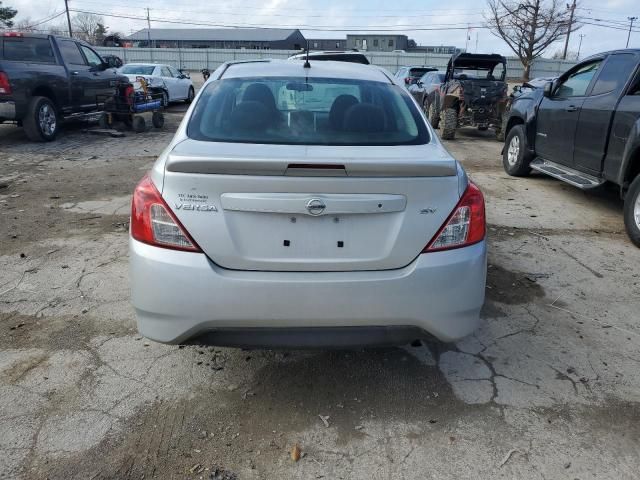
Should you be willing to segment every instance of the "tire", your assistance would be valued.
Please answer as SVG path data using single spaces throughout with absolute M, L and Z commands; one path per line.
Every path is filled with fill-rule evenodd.
M 53 141 L 58 133 L 60 125 L 57 110 L 54 104 L 49 98 L 40 96 L 35 96 L 30 101 L 27 108 L 27 113 L 23 121 L 23 126 L 25 133 L 30 140 L 35 141 Z
M 155 128 L 159 129 L 163 127 L 164 123 L 164 116 L 162 113 L 158 112 L 153 112 L 152 117 L 152 123 Z
M 188 104 L 192 103 L 193 100 L 195 96 L 195 92 L 193 87 L 191 86 L 189 89 L 188 96 L 186 100 L 184 101 Z
M 511 176 L 527 176 L 531 171 L 530 164 L 533 158 L 533 154 L 529 151 L 526 139 L 525 131 L 523 125 L 516 125 L 510 130 L 505 142 L 505 146 L 503 150 L 503 165 L 505 172 Z
M 445 111 L 442 128 L 442 133 L 441 135 L 442 139 L 451 140 L 455 139 L 455 136 L 457 124 L 458 111 L 454 108 L 447 108 Z
M 110 115 L 105 112 L 103 112 L 100 116 L 98 120 L 98 124 L 101 129 L 107 129 L 111 128 L 111 125 L 109 121 L 109 116 Z
M 439 113 L 435 105 L 435 101 L 429 105 L 428 113 L 428 117 L 431 124 L 434 129 L 438 129 L 440 120 Z
M 135 133 L 141 133 L 145 131 L 146 129 L 146 124 L 145 119 L 141 116 L 134 116 L 132 120 L 132 127 Z
M 487 131 L 488 129 L 488 127 L 486 126 L 479 126 L 478 129 L 480 131 Z
M 507 116 L 505 113 L 502 117 L 502 122 L 500 126 L 495 128 L 495 132 L 496 138 L 497 141 L 504 142 L 505 140 L 505 129 L 507 125 Z
M 625 197 L 624 206 L 624 222 L 627 233 L 631 241 L 638 247 L 640 247 L 640 174 L 633 180 Z
M 164 109 L 165 108 L 169 106 L 169 97 L 167 92 L 163 90 L 162 93 L 161 105 Z

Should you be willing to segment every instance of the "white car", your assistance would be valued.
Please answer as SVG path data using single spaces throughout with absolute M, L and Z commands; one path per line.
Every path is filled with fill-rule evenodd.
M 381 68 L 344 62 L 312 61 L 307 69 L 301 61 L 265 60 L 225 64 L 214 72 L 194 101 L 169 145 L 134 191 L 130 235 L 130 269 L 132 296 L 140 333 L 151 339 L 167 343 L 195 342 L 236 346 L 343 346 L 404 343 L 431 334 L 446 342 L 464 337 L 477 327 L 484 299 L 486 272 L 485 212 L 483 194 L 468 179 L 461 165 L 445 150 L 409 93 Z
M 195 95 L 195 90 L 192 81 L 189 76 L 183 73 L 172 66 L 163 64 L 135 63 L 131 63 L 123 66 L 118 69 L 119 73 L 126 75 L 133 84 L 136 89 L 139 88 L 139 84 L 138 77 L 143 77 L 147 82 L 150 87 L 162 93 L 162 102 L 163 106 L 167 106 L 170 102 L 185 101 L 189 103 L 192 101 Z

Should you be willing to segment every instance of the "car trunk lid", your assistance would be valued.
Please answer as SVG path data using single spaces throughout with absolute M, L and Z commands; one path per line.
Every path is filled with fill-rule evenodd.
M 357 147 L 270 145 L 255 146 L 256 155 L 248 156 L 246 145 L 203 142 L 188 139 L 176 146 L 167 157 L 162 195 L 186 229 L 203 250 L 217 264 L 228 269 L 278 271 L 341 271 L 395 269 L 409 264 L 437 232 L 459 199 L 457 167 L 455 162 L 439 144 L 385 147 Z

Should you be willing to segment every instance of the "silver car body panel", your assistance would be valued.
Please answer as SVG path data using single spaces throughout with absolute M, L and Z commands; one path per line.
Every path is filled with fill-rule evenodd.
M 143 244 L 132 239 L 130 252 L 132 299 L 141 333 L 157 341 L 175 343 L 218 328 L 380 326 L 415 326 L 445 341 L 461 338 L 476 328 L 484 298 L 486 271 L 486 242 L 443 252 L 420 253 L 450 215 L 469 183 L 462 166 L 450 156 L 424 118 L 432 140 L 427 145 L 366 147 L 350 146 L 262 145 L 205 142 L 189 139 L 185 129 L 201 92 L 190 107 L 175 136 L 153 166 L 149 176 L 182 224 L 205 254 L 174 251 Z M 296 62 L 278 61 L 221 65 L 208 82 L 231 76 L 295 75 L 303 67 Z M 371 66 L 325 61 L 312 65 L 313 75 L 331 77 L 341 76 L 391 82 L 384 72 Z M 337 166 L 335 170 L 320 177 L 313 164 Z M 304 169 L 291 169 L 292 164 L 304 164 Z

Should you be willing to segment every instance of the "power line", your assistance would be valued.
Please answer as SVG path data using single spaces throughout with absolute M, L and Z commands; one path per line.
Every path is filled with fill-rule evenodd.
M 373 26 L 342 26 L 339 28 L 328 25 L 276 25 L 266 26 L 263 24 L 232 24 L 177 20 L 164 18 L 154 17 L 154 22 L 159 23 L 166 23 L 183 25 L 206 26 L 226 28 L 256 28 L 302 29 L 312 31 L 334 31 L 339 32 L 348 31 L 371 32 L 402 32 L 407 30 L 414 31 L 431 31 L 456 30 L 466 30 L 468 27 L 466 23 L 444 24 L 432 24 L 439 27 L 422 27 L 413 25 Z M 116 14 L 75 9 L 70 10 L 77 13 L 84 13 L 110 17 L 121 18 L 143 21 L 147 21 L 147 16 L 140 16 Z M 490 28 L 485 25 L 473 25 L 472 28 Z

